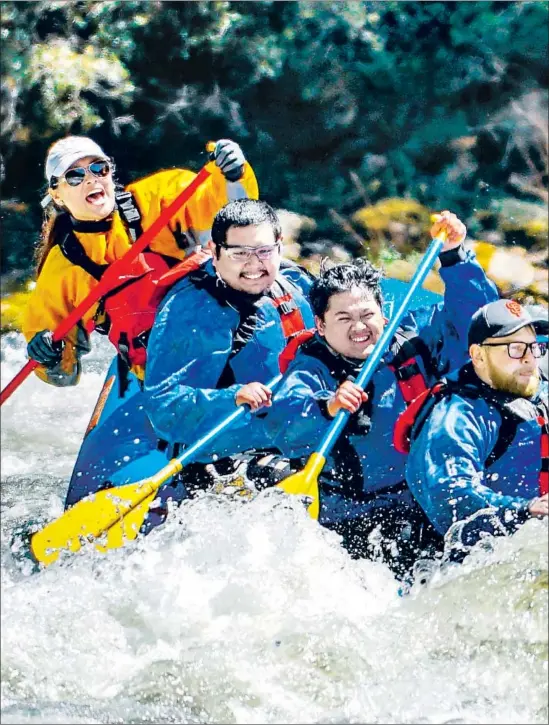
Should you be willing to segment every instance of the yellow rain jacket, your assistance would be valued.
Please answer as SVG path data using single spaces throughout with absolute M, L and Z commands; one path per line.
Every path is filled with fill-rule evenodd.
M 254 172 L 249 163 L 245 164 L 243 176 L 236 182 L 228 182 L 213 161 L 207 166 L 211 174 L 149 245 L 151 250 L 176 259 L 183 259 L 189 250 L 208 241 L 213 220 L 218 210 L 230 201 L 242 198 L 258 199 L 258 187 Z M 56 244 L 49 252 L 23 316 L 22 331 L 28 342 L 38 332 L 48 329 L 53 331 L 86 296 L 98 282 L 82 268 L 71 263 Z M 193 172 L 182 168 L 158 172 L 128 185 L 126 189 L 132 193 L 141 214 L 142 229 L 150 227 L 160 214 L 197 175 Z M 36 368 L 37 375 L 44 381 L 57 386 L 75 385 L 79 381 L 81 371 L 80 356 L 90 350 L 89 336 L 84 326 L 93 319 L 97 309 L 97 303 L 84 315 L 82 321 L 67 335 L 61 363 L 51 369 L 41 365 Z M 100 264 L 110 264 L 124 255 L 131 245 L 131 240 L 119 213 L 114 211 L 111 229 L 105 232 L 75 233 L 89 258 Z

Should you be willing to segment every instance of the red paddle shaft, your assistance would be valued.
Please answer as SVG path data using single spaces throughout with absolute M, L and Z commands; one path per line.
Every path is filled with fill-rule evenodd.
M 115 287 L 126 267 L 142 252 L 169 221 L 185 202 L 189 200 L 199 186 L 211 175 L 205 166 L 196 176 L 190 184 L 186 186 L 171 204 L 163 210 L 159 216 L 131 247 L 125 255 L 111 265 L 101 280 L 80 303 L 59 325 L 53 333 L 53 341 L 62 340 L 96 302 L 109 291 Z M 30 359 L 0 393 L 0 406 L 4 403 L 38 365 L 37 361 Z

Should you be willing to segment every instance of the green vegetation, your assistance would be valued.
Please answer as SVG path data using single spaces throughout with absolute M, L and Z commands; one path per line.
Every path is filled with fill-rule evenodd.
M 3 250 L 1 271 L 23 270 L 31 274 L 32 252 L 40 227 L 39 198 L 44 186 L 43 161 L 49 143 L 67 133 L 88 133 L 115 157 L 121 182 L 164 167 L 183 166 L 198 169 L 204 161 L 204 142 L 229 136 L 240 142 L 258 174 L 262 196 L 274 205 L 311 218 L 299 236 L 300 253 L 306 257 L 332 245 L 386 260 L 424 247 L 430 209 L 451 208 L 465 219 L 473 236 L 495 245 L 520 245 L 536 256 L 533 263 L 546 271 L 547 216 L 547 2 L 344 2 L 173 2 L 145 1 L 1 2 L 2 125 L 1 129 Z

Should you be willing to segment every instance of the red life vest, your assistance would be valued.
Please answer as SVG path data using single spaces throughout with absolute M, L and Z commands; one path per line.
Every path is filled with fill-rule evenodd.
M 540 495 L 544 495 L 549 493 L 549 416 L 546 410 L 544 415 L 540 415 L 537 420 L 541 428 L 540 454 L 541 456 L 541 465 L 539 477 Z
M 393 432 L 393 444 L 396 450 L 404 455 L 410 453 L 412 430 L 421 412 L 425 414 L 425 420 L 435 403 L 439 400 L 444 389 L 444 382 L 439 382 L 430 388 L 426 388 L 399 416 L 396 422 Z
M 138 257 L 134 266 L 125 277 L 123 283 L 104 298 L 101 311 L 107 315 L 108 323 L 106 327 L 108 338 L 125 359 L 129 367 L 146 365 L 146 348 L 158 306 L 169 289 L 178 281 L 199 268 L 211 258 L 211 253 L 199 250 L 192 253 L 182 261 L 171 267 L 163 256 L 153 252 L 144 252 Z
M 302 329 L 301 331 L 296 333 L 286 346 L 279 356 L 279 368 L 281 373 L 284 374 L 287 370 L 290 364 L 295 357 L 300 346 L 315 336 L 315 329 Z
M 161 255 L 149 252 L 143 253 L 141 263 L 142 269 L 136 270 L 133 276 L 129 275 L 124 283 L 105 298 L 104 311 L 109 318 L 108 337 L 117 349 L 125 358 L 129 366 L 146 365 L 146 348 L 158 306 L 169 290 L 180 280 L 203 267 L 212 257 L 211 253 L 199 249 L 171 268 Z M 284 337 L 289 340 L 306 327 L 301 312 L 290 291 L 290 284 L 279 278 L 271 285 L 270 298 L 279 314 Z
M 101 301 L 94 320 L 86 326 L 88 332 L 95 330 L 107 335 L 119 353 L 119 374 L 122 395 L 126 386 L 123 379 L 131 367 L 142 368 L 146 363 L 146 348 L 158 306 L 168 291 L 175 283 L 189 274 L 195 272 L 211 259 L 211 253 L 199 249 L 180 261 L 149 251 L 142 252 L 121 275 L 112 282 L 112 290 Z M 269 297 L 279 313 L 283 332 L 287 341 L 306 327 L 299 307 L 292 296 L 293 286 L 281 276 L 271 286 Z M 95 263 L 86 253 L 81 243 L 75 235 L 68 215 L 64 215 L 59 221 L 59 249 L 71 263 L 79 266 L 99 281 L 107 271 L 110 265 Z M 131 238 L 134 242 L 142 234 L 141 214 L 130 191 L 116 190 L 117 208 Z M 86 231 L 94 231 L 99 223 L 78 223 L 90 227 Z M 208 285 L 210 291 L 215 297 L 217 285 Z

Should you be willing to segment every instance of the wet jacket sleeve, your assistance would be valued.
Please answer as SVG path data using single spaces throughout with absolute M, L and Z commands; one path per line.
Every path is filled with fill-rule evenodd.
M 268 409 L 265 419 L 265 426 L 273 445 L 285 455 L 292 457 L 299 457 L 307 455 L 315 449 L 333 419 L 326 413 L 326 402 L 332 397 L 333 393 L 326 384 L 321 364 L 311 359 L 309 369 L 303 367 L 309 364 L 309 358 L 305 364 L 302 356 L 298 355 L 295 362 L 301 362 L 299 370 L 293 362 L 274 396 L 272 407 Z
M 461 246 L 443 253 L 439 255 L 441 266 L 439 272 L 445 284 L 444 305 L 446 318 L 452 321 L 460 340 L 466 340 L 469 324 L 472 316 L 480 307 L 497 300 L 499 296 L 496 286 L 486 275 L 483 269 L 476 259 L 474 252 Z
M 213 162 L 209 164 L 211 175 L 192 197 L 186 205 L 186 214 L 193 234 L 197 243 L 204 245 L 210 238 L 210 232 L 214 217 L 221 207 L 232 201 L 248 198 L 257 199 L 259 194 L 257 182 L 254 172 L 250 164 L 245 162 L 243 176 L 235 182 L 228 181 L 217 166 Z
M 179 248 L 206 244 L 210 238 L 210 232 L 214 217 L 219 210 L 230 201 L 245 198 L 257 199 L 259 194 L 256 177 L 250 164 L 245 163 L 243 175 L 238 181 L 232 182 L 227 181 L 218 167 L 212 162 L 207 165 L 210 175 L 169 222 L 169 226 L 174 236 L 186 235 L 187 239 L 179 239 Z M 171 169 L 153 174 L 132 184 L 127 187 L 134 195 L 142 215 L 143 228 L 148 228 L 165 207 L 169 205 L 196 176 L 193 171 L 182 169 Z M 162 253 L 168 254 L 174 250 L 156 248 L 154 244 L 150 247 Z
M 432 365 L 428 372 L 433 379 L 462 366 L 468 359 L 467 332 L 473 313 L 482 306 L 498 299 L 497 288 L 488 278 L 471 250 L 466 250 L 463 245 L 440 255 L 441 266 L 440 272 L 445 284 L 444 302 L 433 306 L 419 309 L 407 315 L 403 322 L 403 327 L 415 330 L 420 338 L 427 346 L 431 357 Z
M 527 518 L 528 499 L 500 494 L 484 484 L 484 463 L 496 443 L 501 419 L 499 413 L 491 408 L 482 400 L 476 406 L 455 396 L 450 400 L 444 400 L 437 404 L 413 445 L 407 462 L 406 479 L 413 494 L 439 532 L 444 534 L 453 523 L 471 516 L 480 510 L 491 508 L 502 524 L 510 533 L 514 530 L 518 521 Z
M 28 300 L 22 320 L 22 332 L 28 342 L 36 333 L 46 329 L 53 331 L 70 313 L 74 308 L 90 291 L 90 279 L 88 274 L 65 259 L 59 249 L 54 247 L 49 254 L 38 278 L 34 289 Z M 35 370 L 36 375 L 45 382 L 60 387 L 77 385 L 81 372 L 80 358 L 91 349 L 89 335 L 85 330 L 83 324 L 79 324 L 66 336 L 62 359 L 59 364 L 52 368 L 46 368 L 40 364 Z M 92 318 L 96 305 L 85 316 L 83 322 Z
M 285 277 L 290 280 L 299 288 L 307 299 L 314 280 L 314 277 L 305 269 L 296 264 L 285 262 L 283 266 L 281 266 L 281 274 Z
M 229 356 L 232 345 L 233 320 L 227 318 L 233 311 L 229 308 L 220 308 L 209 295 L 198 295 L 196 290 L 190 286 L 169 295 L 157 315 L 148 344 L 148 356 L 144 386 L 147 412 L 158 436 L 171 443 L 190 443 L 235 410 L 235 395 L 241 385 L 234 385 L 224 389 L 214 389 L 211 382 L 219 379 Z

